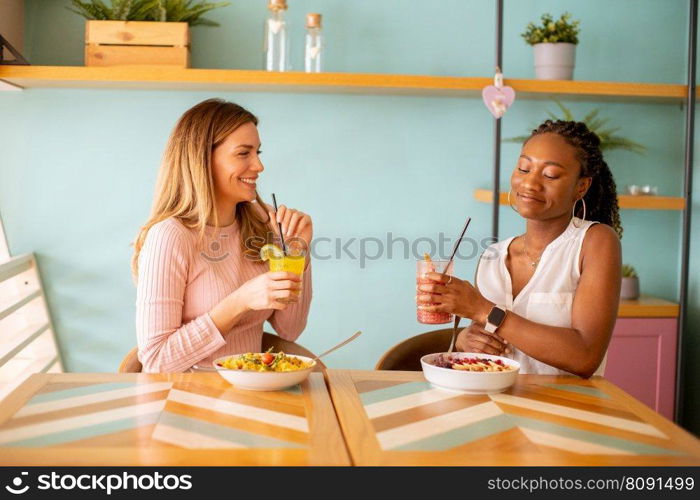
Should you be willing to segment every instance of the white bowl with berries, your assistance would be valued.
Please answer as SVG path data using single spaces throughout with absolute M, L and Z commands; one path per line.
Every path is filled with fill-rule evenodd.
M 486 394 L 503 392 L 514 384 L 520 369 L 520 364 L 512 359 L 493 355 L 477 353 L 454 352 L 456 353 L 434 353 L 426 355 L 421 358 L 421 364 L 425 378 L 436 388 L 473 394 Z

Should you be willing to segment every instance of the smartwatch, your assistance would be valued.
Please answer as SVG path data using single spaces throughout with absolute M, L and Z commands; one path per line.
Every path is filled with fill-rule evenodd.
M 504 320 L 506 316 L 506 310 L 499 306 L 495 305 L 491 310 L 487 318 L 487 322 L 484 329 L 489 333 L 493 333 L 500 327 Z

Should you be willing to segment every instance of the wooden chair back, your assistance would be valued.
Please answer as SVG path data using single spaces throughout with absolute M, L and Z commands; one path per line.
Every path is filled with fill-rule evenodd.
M 142 370 L 142 365 L 137 356 L 138 352 L 138 348 L 134 346 L 125 356 L 121 362 L 118 369 L 118 373 L 140 373 Z
M 452 328 L 431 331 L 416 335 L 401 342 L 392 347 L 384 353 L 375 366 L 375 370 L 392 370 L 421 371 L 420 358 L 427 354 L 441 352 L 445 352 L 449 349 L 452 333 Z

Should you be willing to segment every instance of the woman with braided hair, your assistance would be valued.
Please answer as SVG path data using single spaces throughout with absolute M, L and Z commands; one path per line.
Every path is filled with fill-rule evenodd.
M 535 129 L 524 145 L 511 178 L 511 188 L 508 195 L 511 207 L 527 221 L 525 234 L 501 241 L 489 247 L 480 258 L 476 279 L 477 287 L 453 277 L 449 282 L 436 272 L 428 276 L 436 283 L 418 287 L 420 307 L 430 311 L 446 311 L 474 321 L 458 337 L 457 348 L 466 351 L 508 356 L 520 362 L 522 373 L 589 376 L 603 374 L 605 356 L 617 315 L 621 277 L 620 225 L 615 182 L 600 150 L 600 139 L 581 122 L 548 120 Z

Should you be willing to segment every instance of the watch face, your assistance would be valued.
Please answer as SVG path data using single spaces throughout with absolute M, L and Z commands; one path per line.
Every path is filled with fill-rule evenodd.
M 503 321 L 505 317 L 506 313 L 504 310 L 497 307 L 493 307 L 488 317 L 488 323 L 495 324 L 493 325 L 499 326 Z

